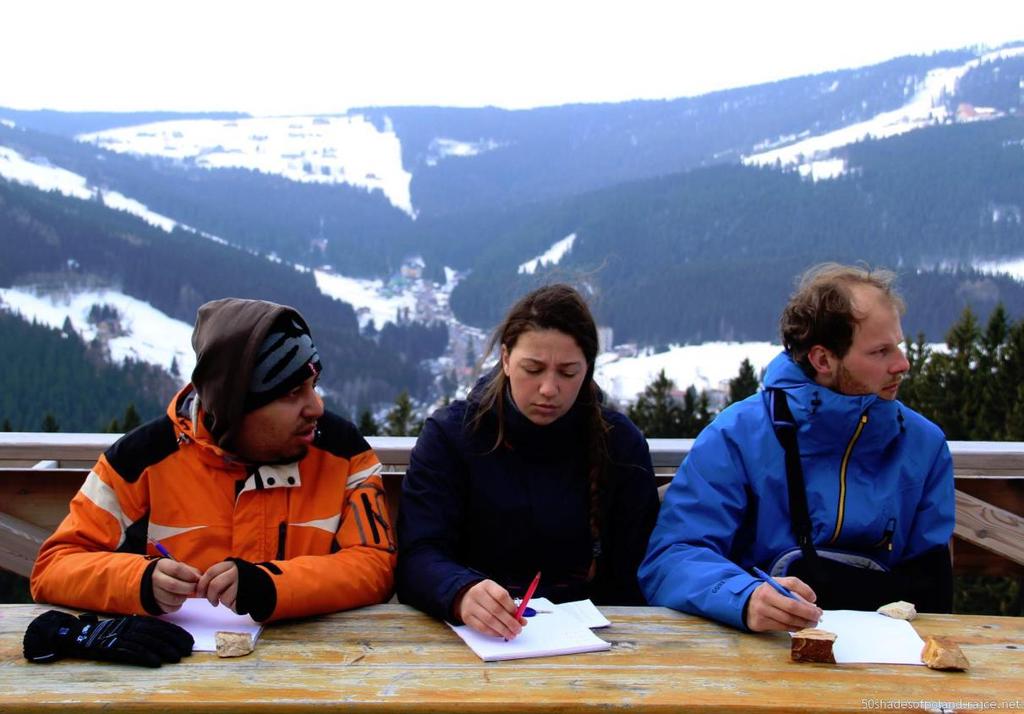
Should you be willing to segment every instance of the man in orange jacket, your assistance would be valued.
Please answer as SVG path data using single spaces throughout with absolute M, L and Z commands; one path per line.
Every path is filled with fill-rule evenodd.
M 315 387 L 322 367 L 306 323 L 295 309 L 262 301 L 229 298 L 202 305 L 192 339 L 198 360 L 190 382 L 176 394 L 165 415 L 126 434 L 103 454 L 72 501 L 69 515 L 41 548 L 30 580 L 35 600 L 104 612 L 157 615 L 178 610 L 187 597 L 203 597 L 261 621 L 305 616 L 382 602 L 391 595 L 395 557 L 393 531 L 385 503 L 378 459 L 351 423 L 325 410 Z

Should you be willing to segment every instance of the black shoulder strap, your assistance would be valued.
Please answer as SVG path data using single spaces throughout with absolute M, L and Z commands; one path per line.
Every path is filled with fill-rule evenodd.
M 796 425 L 784 391 L 779 389 L 769 389 L 773 430 L 785 453 L 785 459 L 790 513 L 794 535 L 805 558 L 811 561 L 816 560 L 817 554 L 813 546 L 811 521 L 807 501 L 806 492 L 796 435 Z

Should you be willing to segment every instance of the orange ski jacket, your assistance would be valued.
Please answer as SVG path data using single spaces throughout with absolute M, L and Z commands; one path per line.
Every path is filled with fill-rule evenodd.
M 100 458 L 71 502 L 69 515 L 41 547 L 31 577 L 31 593 L 36 600 L 102 612 L 159 615 L 149 579 L 157 552 L 149 539 L 157 540 L 177 559 L 201 570 L 230 557 L 244 559 L 268 572 L 276 588 L 276 604 L 267 621 L 313 615 L 383 602 L 391 596 L 395 559 L 395 544 L 376 455 L 351 423 L 326 411 L 320 419 L 313 444 L 305 457 L 291 464 L 255 466 L 241 463 L 216 445 L 203 424 L 191 384 L 172 400 L 166 415 L 131 431 L 111 446 Z

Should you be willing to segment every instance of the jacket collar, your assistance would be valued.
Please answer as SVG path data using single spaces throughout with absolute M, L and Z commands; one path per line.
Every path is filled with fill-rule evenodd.
M 242 464 L 237 458 L 217 445 L 204 423 L 205 412 L 202 407 L 198 393 L 190 382 L 179 390 L 168 406 L 166 414 L 173 423 L 178 443 L 183 444 L 191 442 L 199 447 L 200 458 L 211 465 Z
M 802 450 L 811 449 L 821 452 L 843 451 L 860 424 L 862 417 L 866 417 L 859 438 L 858 450 L 882 448 L 903 432 L 903 406 L 898 400 L 885 400 L 874 394 L 864 395 L 845 395 L 812 381 L 786 352 L 782 352 L 768 365 L 763 383 L 767 389 L 780 389 L 785 391 L 789 407 L 797 424 Z

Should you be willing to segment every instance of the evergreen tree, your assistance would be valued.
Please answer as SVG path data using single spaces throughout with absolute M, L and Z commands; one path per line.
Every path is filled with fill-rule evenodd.
M 1024 319 L 1012 325 L 1008 332 L 1007 339 L 1006 358 L 1001 367 L 1003 388 L 1007 390 L 1009 399 L 1005 419 L 1005 425 L 1000 438 L 1017 441 L 1024 440 Z
M 387 414 L 386 421 L 385 434 L 391 436 L 416 436 L 419 430 L 415 423 L 412 402 L 407 391 L 403 390 L 396 399 L 395 405 Z
M 684 438 L 695 438 L 712 420 L 713 416 L 710 410 L 710 402 L 707 392 L 703 390 L 698 393 L 695 387 L 691 385 L 687 389 L 684 395 L 682 427 L 680 435 Z
M 378 426 L 373 417 L 369 409 L 364 409 L 359 418 L 358 429 L 361 435 L 365 437 L 374 436 L 378 436 Z
M 934 353 L 923 370 L 923 385 L 916 395 L 923 413 L 942 427 L 950 440 L 967 440 L 976 432 L 977 414 L 980 407 L 978 396 L 975 368 L 979 361 L 979 349 L 980 332 L 977 321 L 972 311 L 968 307 L 946 336 L 948 353 Z
M 1007 440 L 1020 441 L 1024 440 L 1024 383 L 1020 383 L 1014 392 L 1015 398 L 1007 417 L 1004 435 Z
M 41 428 L 43 432 L 52 433 L 58 432 L 60 429 L 59 425 L 52 413 L 47 412 L 44 417 L 42 423 Z
M 741 363 L 737 377 L 730 379 L 729 384 L 728 404 L 740 401 L 756 393 L 759 386 L 759 381 L 754 371 L 752 364 L 748 358 L 744 358 Z
M 1009 334 L 1009 320 L 1004 307 L 1000 303 L 991 313 L 985 332 L 980 335 L 980 344 L 978 350 L 978 360 L 975 368 L 978 390 L 975 395 L 978 401 L 976 410 L 977 416 L 970 433 L 972 439 L 983 440 L 1001 437 L 1005 430 L 1005 419 L 1016 396 L 1017 382 L 1006 384 L 1007 339 Z
M 141 419 L 133 403 L 130 403 L 127 408 L 123 417 L 121 426 L 122 430 L 126 433 L 141 425 Z
M 3 422 L 2 428 L 1 430 L 5 432 L 12 432 L 13 430 L 11 423 L 9 419 L 5 418 Z
M 683 436 L 684 424 L 684 412 L 678 401 L 672 394 L 675 388 L 674 382 L 667 377 L 664 370 L 661 370 L 651 383 L 647 385 L 635 404 L 628 406 L 627 415 L 648 438 L 678 438 Z
M 899 390 L 899 397 L 902 402 L 911 408 L 922 413 L 927 411 L 923 396 L 927 389 L 925 383 L 924 369 L 931 355 L 931 351 L 925 341 L 924 333 L 919 332 L 915 341 L 906 338 L 904 345 L 905 355 L 909 364 L 909 371 L 905 374 Z

